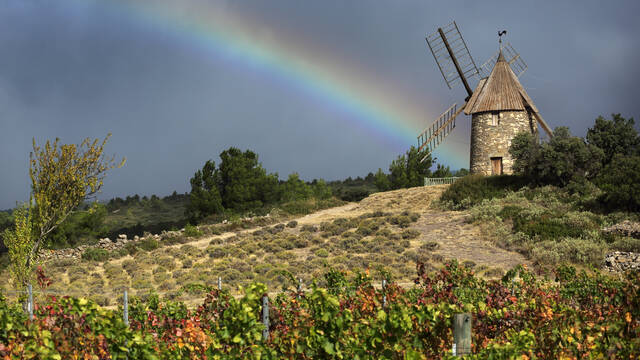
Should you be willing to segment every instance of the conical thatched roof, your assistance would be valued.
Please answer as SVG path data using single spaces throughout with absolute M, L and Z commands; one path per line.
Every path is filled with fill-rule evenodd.
M 501 51 L 500 52 L 497 61 L 489 77 L 485 79 L 481 79 L 471 97 L 464 108 L 464 113 L 468 115 L 482 112 L 493 111 L 525 111 L 527 107 L 531 109 L 536 119 L 551 138 L 552 134 L 551 129 L 542 118 L 533 102 L 520 83 L 517 77 L 505 59 Z
M 467 115 L 476 113 L 489 111 L 518 110 L 524 111 L 528 105 L 535 113 L 539 112 L 522 86 L 501 52 L 489 77 L 481 80 L 473 93 L 464 110 Z

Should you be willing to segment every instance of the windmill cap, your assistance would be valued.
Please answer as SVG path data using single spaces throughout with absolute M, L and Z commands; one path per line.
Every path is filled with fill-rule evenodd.
M 499 55 L 497 61 L 498 62 L 503 61 L 501 62 L 506 62 L 506 60 L 503 55 L 502 50 L 501 48 L 499 51 Z
M 490 111 L 525 111 L 528 107 L 537 113 L 538 111 L 533 102 L 524 89 L 500 50 L 498 58 L 491 73 L 488 78 L 480 80 L 476 88 L 464 109 L 466 115 Z

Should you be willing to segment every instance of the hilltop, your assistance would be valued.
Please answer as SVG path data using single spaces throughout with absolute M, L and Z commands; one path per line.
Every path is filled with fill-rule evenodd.
M 233 289 L 254 281 L 265 282 L 272 290 L 295 285 L 295 278 L 301 278 L 305 284 L 322 279 L 329 268 L 351 271 L 369 271 L 374 278 L 389 277 L 398 283 L 408 285 L 415 279 L 417 260 L 421 260 L 432 270 L 440 267 L 445 260 L 454 258 L 486 277 L 496 277 L 518 264 L 528 262 L 521 254 L 497 248 L 478 226 L 465 221 L 469 215 L 466 211 L 444 211 L 431 206 L 447 186 L 431 186 L 376 193 L 362 200 L 295 218 L 285 217 L 274 214 L 229 223 L 194 227 L 130 241 L 119 250 L 109 252 L 84 250 L 83 259 L 56 259 L 44 262 L 43 268 L 53 282 L 49 290 L 62 294 L 91 297 L 104 305 L 111 305 L 125 286 L 134 295 L 144 296 L 154 291 L 166 298 L 193 301 L 200 301 L 204 286 L 215 286 L 219 275 L 225 287 Z M 10 284 L 4 284 L 7 291 Z

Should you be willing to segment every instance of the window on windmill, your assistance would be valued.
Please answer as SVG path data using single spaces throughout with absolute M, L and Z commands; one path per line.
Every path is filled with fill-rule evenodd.
M 492 127 L 493 126 L 497 126 L 499 123 L 499 112 L 495 111 L 494 110 L 491 114 L 490 119 Z

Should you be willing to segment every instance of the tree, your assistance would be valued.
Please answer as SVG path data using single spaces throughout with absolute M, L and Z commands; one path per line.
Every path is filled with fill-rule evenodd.
M 107 170 L 124 165 L 125 159 L 117 166 L 114 162 L 114 157 L 105 158 L 103 154 L 104 147 L 110 134 L 100 144 L 98 139 L 91 141 L 88 137 L 79 144 L 60 144 L 58 138 L 52 143 L 47 141 L 43 149 L 38 147 L 33 139 L 33 151 L 30 155 L 30 166 L 29 173 L 31 181 L 30 201 L 16 218 L 15 229 L 4 232 L 5 242 L 9 248 L 11 262 L 19 265 L 22 274 L 14 274 L 17 280 L 24 283 L 29 275 L 43 245 L 54 230 L 67 219 L 82 202 L 98 193 L 102 187 Z
M 207 216 L 213 214 L 218 214 L 224 211 L 222 200 L 219 189 L 220 185 L 220 177 L 214 161 L 208 160 L 201 170 L 197 170 L 193 177 L 190 179 L 191 191 L 189 198 L 189 202 L 186 208 L 185 213 L 190 222 L 195 223 Z
M 309 198 L 313 195 L 312 188 L 299 178 L 298 173 L 294 173 L 290 174 L 287 181 L 283 185 L 282 201 L 290 201 L 301 200 Z
M 621 154 L 617 154 L 596 179 L 596 183 L 604 192 L 599 200 L 611 209 L 622 209 L 630 211 L 640 211 L 640 156 L 624 156 Z
M 14 213 L 14 218 L 15 224 L 13 230 L 9 229 L 5 229 L 2 235 L 3 240 L 5 245 L 8 249 L 10 261 L 10 269 L 16 284 L 27 284 L 31 278 L 31 272 L 30 257 L 34 247 L 34 236 L 33 231 L 34 227 L 31 221 L 30 210 L 25 204 L 17 208 Z
M 323 179 L 318 179 L 320 180 L 315 180 L 313 181 L 311 186 L 313 194 L 314 197 L 318 199 L 327 199 L 331 197 L 332 193 L 331 189 Z
M 428 156 L 425 151 L 420 151 L 420 153 L 416 147 L 412 146 L 404 155 L 398 156 L 398 158 L 392 162 L 389 168 L 390 176 L 391 188 L 395 189 L 419 186 L 423 185 L 424 181 L 424 178 L 429 176 L 431 172 L 430 169 L 433 164 L 433 160 L 430 154 Z
M 389 179 L 389 176 L 383 172 L 381 168 L 379 168 L 375 175 L 375 180 L 374 182 L 376 186 L 379 191 L 387 191 L 391 189 L 391 183 Z
M 538 159 L 541 146 L 534 135 L 529 132 L 520 132 L 512 140 L 509 152 L 514 161 L 512 167 L 512 169 L 515 174 L 519 174 L 531 179 L 536 175 L 533 172 L 535 168 L 535 163 Z
M 594 126 L 587 131 L 586 139 L 589 144 L 594 145 L 603 150 L 604 154 L 603 161 L 603 165 L 609 164 L 617 153 L 626 156 L 640 154 L 640 136 L 634 126 L 635 123 L 633 118 L 626 119 L 619 114 L 612 114 L 612 120 L 608 120 L 600 116 L 596 119 Z
M 437 164 L 437 169 L 431 175 L 431 177 L 438 178 L 442 178 L 451 177 L 453 176 L 449 167 L 450 166 L 446 166 L 439 164 Z
M 603 151 L 594 145 L 588 144 L 581 138 L 572 136 L 567 127 L 557 127 L 553 132 L 553 136 L 549 143 L 539 144 L 533 141 L 531 135 L 518 135 L 514 140 L 510 149 L 510 153 L 514 159 L 514 172 L 526 176 L 536 184 L 549 184 L 564 187 L 572 180 L 581 178 L 592 179 L 597 175 L 602 165 Z
M 274 202 L 279 200 L 278 178 L 277 174 L 271 174 L 267 175 L 266 171 L 258 161 L 258 155 L 248 149 L 244 152 L 236 148 L 232 147 L 220 154 L 221 162 L 219 168 L 222 203 L 225 208 L 234 210 L 240 212 L 260 207 L 267 203 Z

